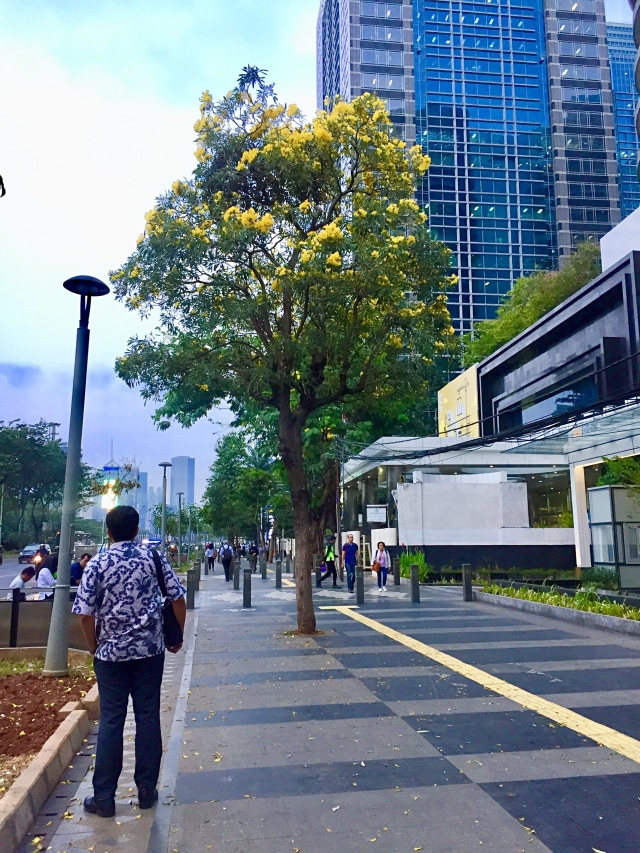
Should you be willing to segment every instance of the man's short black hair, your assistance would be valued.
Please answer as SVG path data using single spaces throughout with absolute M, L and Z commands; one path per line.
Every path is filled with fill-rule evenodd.
M 123 505 L 114 508 L 107 513 L 106 518 L 106 526 L 113 542 L 129 541 L 134 539 L 137 533 L 139 526 L 139 514 L 135 508 L 131 506 Z
M 30 565 L 22 569 L 21 573 L 22 575 L 26 575 L 30 578 L 32 578 L 35 574 L 35 568 Z
M 80 555 L 79 560 L 81 560 L 87 557 L 90 559 L 91 559 L 93 555 L 87 552 L 85 552 Z

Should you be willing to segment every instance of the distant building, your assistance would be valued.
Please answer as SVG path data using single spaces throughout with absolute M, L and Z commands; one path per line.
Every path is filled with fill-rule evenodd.
M 638 136 L 635 125 L 635 112 L 638 96 L 634 81 L 634 66 L 636 55 L 632 25 L 607 24 L 607 43 L 610 66 L 613 97 L 616 146 L 619 174 L 620 203 L 622 216 L 626 217 L 640 206 L 640 184 L 637 171 L 639 147 Z
M 383 0 L 321 0 L 317 31 L 318 106 L 338 96 L 349 101 L 364 92 L 376 92 L 386 103 L 396 132 L 410 145 L 417 142 L 433 161 L 418 190 L 417 201 L 428 214 L 432 234 L 453 249 L 452 270 L 460 278 L 448 301 L 453 325 L 460 332 L 471 332 L 477 322 L 492 317 L 516 278 L 563 262 L 579 242 L 597 240 L 621 219 L 611 80 L 607 51 L 604 0 L 522 0 L 516 5 L 503 0 L 486 3 L 458 3 L 453 0 Z M 619 39 L 616 33 L 613 62 L 617 61 Z
M 148 529 L 149 525 L 148 518 L 147 519 L 149 506 L 148 501 L 148 472 L 139 472 L 137 478 L 140 485 L 139 489 L 136 490 L 137 496 L 137 507 L 140 517 L 140 527 L 144 530 Z
M 171 476 L 171 483 L 169 505 L 177 509 L 178 507 L 178 493 L 182 491 L 182 505 L 194 504 L 195 484 L 195 459 L 187 456 L 179 456 L 171 459 L 172 466 L 170 470 Z

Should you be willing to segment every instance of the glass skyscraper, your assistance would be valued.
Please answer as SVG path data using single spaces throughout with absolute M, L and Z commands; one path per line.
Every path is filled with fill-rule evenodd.
M 640 206 L 640 182 L 637 174 L 639 146 L 635 124 L 635 111 L 638 100 L 638 95 L 634 82 L 634 66 L 636 55 L 636 49 L 633 38 L 633 29 L 631 25 L 607 24 L 607 42 L 614 101 L 614 111 L 616 134 L 616 149 L 618 164 L 621 214 L 624 218 Z
M 433 160 L 417 197 L 428 213 L 433 233 L 453 249 L 460 284 L 449 300 L 453 322 L 459 331 L 471 331 L 476 322 L 494 316 L 501 299 L 520 275 L 561 262 L 581 240 L 597 239 L 619 220 L 619 198 L 603 0 L 390 0 L 381 4 L 359 0 L 323 0 L 318 21 L 318 103 L 337 93 L 348 100 L 364 91 L 376 91 L 386 99 L 399 130 L 411 144 L 415 138 Z

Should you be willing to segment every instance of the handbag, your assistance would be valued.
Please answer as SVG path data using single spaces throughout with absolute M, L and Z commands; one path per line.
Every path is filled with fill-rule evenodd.
M 156 550 L 152 548 L 151 552 L 155 566 L 158 584 L 163 597 L 162 614 L 163 634 L 166 646 L 177 646 L 183 644 L 183 632 L 173 610 L 172 602 L 168 597 L 165 580 L 160 557 Z
M 372 565 L 372 572 L 378 573 L 380 570 L 380 564 L 378 561 L 374 561 Z

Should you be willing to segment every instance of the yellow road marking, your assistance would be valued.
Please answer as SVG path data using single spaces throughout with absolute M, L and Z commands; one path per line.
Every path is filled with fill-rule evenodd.
M 365 616 L 350 606 L 326 606 L 321 609 L 334 610 L 359 622 L 401 644 L 427 657 L 451 670 L 512 701 L 578 733 L 640 764 L 640 741 L 585 717 L 575 712 L 535 695 L 436 649 Z
M 282 579 L 282 585 L 285 586 L 290 587 L 294 587 L 296 586 L 295 582 L 294 582 L 283 576 L 282 575 L 281 581 Z M 275 574 L 275 570 L 267 568 L 267 573 L 276 575 Z

